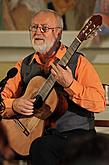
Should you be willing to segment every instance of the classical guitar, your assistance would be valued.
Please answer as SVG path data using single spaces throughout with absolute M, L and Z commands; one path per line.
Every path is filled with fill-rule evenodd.
M 2 119 L 2 123 L 6 126 L 9 138 L 11 148 L 21 155 L 28 155 L 29 153 L 29 149 L 32 141 L 42 135 L 44 128 L 44 120 L 52 114 L 57 106 L 58 98 L 57 94 L 54 88 L 53 88 L 56 81 L 54 77 L 53 77 L 51 73 L 47 79 L 46 79 L 42 77 L 38 76 L 32 78 L 29 83 L 23 96 L 25 98 L 36 98 L 34 111 L 34 115 L 28 117 L 26 116 L 21 115 L 17 115 L 12 118 L 8 119 Z M 83 41 L 90 37 L 99 27 L 102 23 L 102 17 L 99 15 L 93 15 L 85 25 L 74 40 L 63 57 L 62 58 L 58 63 L 63 66 L 65 67 L 78 48 L 82 42 Z

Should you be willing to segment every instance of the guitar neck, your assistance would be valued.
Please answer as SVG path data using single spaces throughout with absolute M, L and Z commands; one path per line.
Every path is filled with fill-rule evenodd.
M 81 42 L 78 38 L 75 38 L 73 42 L 67 50 L 65 54 L 62 58 L 58 63 L 59 64 L 63 66 L 66 66 L 71 58 L 74 54 L 78 48 L 80 46 Z M 44 101 L 49 94 L 53 87 L 56 81 L 54 77 L 52 75 L 51 73 L 43 85 L 38 92 L 38 96 L 39 94 L 41 96 L 43 101 Z
M 70 48 L 69 46 L 65 54 L 58 63 L 63 66 L 65 67 L 68 63 L 71 58 L 74 54 L 78 48 L 80 46 L 81 42 L 78 38 L 75 38 L 71 45 L 70 44 Z
M 37 94 L 38 95 L 40 95 L 41 96 L 43 101 L 45 101 L 46 97 L 48 96 L 54 85 L 56 81 L 54 77 L 53 77 L 51 73 L 49 76 L 42 86 L 39 90 Z

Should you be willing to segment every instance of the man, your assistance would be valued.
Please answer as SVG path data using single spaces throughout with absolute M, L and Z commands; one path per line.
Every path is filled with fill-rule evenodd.
M 16 114 L 20 114 L 24 115 L 29 116 L 34 114 L 34 106 L 35 98 L 27 98 L 21 97 L 22 92 L 27 86 L 31 78 L 35 76 L 42 76 L 47 78 L 51 70 L 52 75 L 57 82 L 54 86 L 56 90 L 59 97 L 58 102 L 56 108 L 57 112 L 52 114 L 51 116 L 47 118 L 45 124 L 45 131 L 41 137 L 37 138 L 33 142 L 30 148 L 30 157 L 33 165 L 52 165 L 57 165 L 62 156 L 62 152 L 69 138 L 74 136 L 77 134 L 82 134 L 91 132 L 95 134 L 94 123 L 94 112 L 99 112 L 104 111 L 105 107 L 104 91 L 102 85 L 98 76 L 95 70 L 88 60 L 82 55 L 79 55 L 76 69 L 74 78 L 72 66 L 72 59 L 69 64 L 65 69 L 58 64 L 51 64 L 55 61 L 56 62 L 63 57 L 67 50 L 67 47 L 60 42 L 62 33 L 63 26 L 63 22 L 61 17 L 54 11 L 50 10 L 44 10 L 40 11 L 33 17 L 30 28 L 31 41 L 33 46 L 35 50 L 35 53 L 25 58 L 22 62 L 18 62 L 16 65 L 18 72 L 16 76 L 8 81 L 2 94 L 4 101 L 6 109 L 2 115 L 8 118 Z M 58 110 L 61 110 L 63 112 L 60 112 L 58 117 Z M 51 102 L 55 102 L 55 96 L 53 101 Z

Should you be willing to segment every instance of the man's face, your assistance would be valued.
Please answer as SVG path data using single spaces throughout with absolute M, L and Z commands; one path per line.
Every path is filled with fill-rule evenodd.
M 55 27 L 59 27 L 59 26 L 56 19 L 52 13 L 51 14 L 40 12 L 42 13 L 40 13 L 36 16 L 34 18 L 31 25 L 31 38 L 33 47 L 37 52 L 44 53 L 48 52 L 53 45 L 58 36 L 60 32 L 60 28 L 53 28 Z

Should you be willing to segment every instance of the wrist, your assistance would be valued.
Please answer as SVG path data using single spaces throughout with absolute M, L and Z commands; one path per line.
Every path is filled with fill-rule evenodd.
M 74 80 L 72 80 L 69 84 L 69 85 L 64 88 L 69 88 L 72 84 Z
M 12 106 L 12 110 L 16 116 L 17 113 L 18 114 L 15 110 L 14 105 L 15 100 L 14 99 Z

